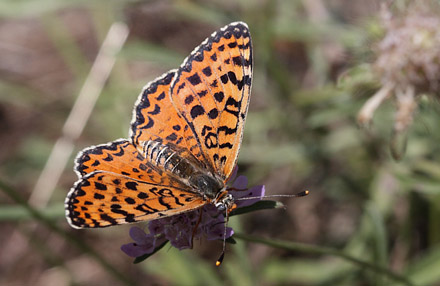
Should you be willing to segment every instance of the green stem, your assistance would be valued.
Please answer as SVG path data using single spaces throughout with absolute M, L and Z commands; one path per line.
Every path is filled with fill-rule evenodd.
M 325 247 L 316 246 L 308 244 L 285 241 L 261 238 L 248 235 L 240 233 L 234 233 L 233 237 L 247 241 L 252 242 L 263 244 L 277 248 L 288 250 L 304 252 L 314 254 L 330 255 L 338 257 L 364 268 L 386 275 L 394 280 L 409 286 L 415 285 L 405 277 L 395 273 L 388 269 L 359 259 L 346 254 L 340 251 L 333 249 Z
M 99 263 L 100 263 L 105 270 L 112 275 L 117 279 L 126 285 L 134 285 L 134 283 L 128 279 L 125 275 L 121 273 L 110 264 L 99 254 L 93 249 L 82 241 L 77 239 L 63 230 L 59 227 L 51 220 L 45 216 L 39 211 L 28 204 L 26 200 L 22 198 L 19 194 L 10 187 L 1 181 L 0 182 L 0 189 L 18 204 L 22 206 L 36 219 L 45 225 L 45 226 L 61 236 L 75 246 L 91 256 Z

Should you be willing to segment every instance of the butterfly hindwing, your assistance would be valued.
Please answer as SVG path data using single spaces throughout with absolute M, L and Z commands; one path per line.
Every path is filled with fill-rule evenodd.
M 75 161 L 75 170 L 80 178 L 95 171 L 104 171 L 116 173 L 135 179 L 147 181 L 153 183 L 167 185 L 174 185 L 179 183 L 164 175 L 158 169 L 153 167 L 138 151 L 132 143 L 126 139 L 120 139 L 109 143 L 90 147 L 85 149 L 79 153 Z
M 66 216 L 70 224 L 75 228 L 94 227 L 100 227 L 137 221 L 154 219 L 169 214 L 173 214 L 191 210 L 204 204 L 199 195 L 192 192 L 190 188 L 174 178 L 166 175 L 155 168 L 141 155 L 130 141 L 125 139 L 120 139 L 109 143 L 90 147 L 85 149 L 77 156 L 75 169 L 79 178 L 67 196 L 65 204 L 66 208 Z M 164 208 L 160 203 L 171 200 L 169 209 Z M 153 214 L 156 209 L 159 214 Z M 174 195 L 178 198 L 173 198 L 170 194 Z
M 224 180 L 229 177 L 236 163 L 242 137 L 250 95 L 252 72 L 252 50 L 250 34 L 247 25 L 241 22 L 237 22 L 226 26 L 213 34 L 194 50 L 178 70 L 171 84 L 171 97 L 175 107 L 194 133 L 204 157 L 214 170 L 214 173 Z
M 179 188 L 154 184 L 148 182 L 136 180 L 119 174 L 102 171 L 95 171 L 81 178 L 74 186 L 66 199 L 66 216 L 70 224 L 75 228 L 98 227 L 104 227 L 113 225 L 130 223 L 141 221 L 156 219 L 162 217 L 174 215 L 199 208 L 205 204 L 202 198 Z

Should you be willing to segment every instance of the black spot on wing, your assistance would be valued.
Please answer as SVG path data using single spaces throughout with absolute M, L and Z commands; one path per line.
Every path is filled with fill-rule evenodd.
M 199 116 L 204 114 L 205 112 L 204 108 L 200 105 L 195 105 L 191 110 L 191 115 L 192 119 L 194 119 Z
M 147 193 L 143 192 L 139 192 L 137 196 L 139 199 L 145 199 L 149 197 Z
M 224 97 L 224 93 L 220 91 L 220 92 L 215 93 L 214 96 L 215 100 L 220 103 L 223 101 Z
M 235 134 L 237 132 L 237 128 L 230 128 L 226 126 L 222 126 L 218 128 L 218 129 L 219 134 L 220 132 L 224 132 L 226 134 L 224 135 L 228 135 Z
M 202 97 L 206 95 L 207 94 L 207 90 L 203 90 L 199 92 L 196 94 L 200 97 Z
M 98 193 L 95 193 L 94 195 L 94 199 L 101 200 L 105 198 L 105 196 Z
M 181 129 L 180 125 L 174 125 L 173 128 L 175 131 L 180 131 Z
M 239 56 L 236 56 L 232 58 L 234 65 L 239 66 L 243 66 L 243 57 Z
M 232 149 L 233 145 L 228 142 L 226 143 L 221 144 L 220 143 L 219 148 L 223 149 L 225 148 Z
M 210 76 L 212 75 L 212 71 L 210 67 L 208 66 L 209 67 L 205 67 L 202 71 L 204 75 L 209 77 Z
M 165 138 L 170 141 L 174 141 L 177 140 L 177 135 L 174 133 L 172 133 Z
M 105 191 L 107 190 L 107 186 L 104 184 L 97 182 L 94 183 L 96 189 L 99 190 Z
M 137 182 L 129 181 L 131 182 L 126 182 L 125 185 L 128 189 L 133 190 L 135 190 L 136 192 L 138 183 Z
M 142 204 L 135 207 L 135 209 L 143 212 L 147 214 L 155 213 L 159 211 L 158 209 L 153 208 L 146 204 Z
M 160 106 L 156 104 L 155 105 L 154 109 L 153 111 L 149 111 L 148 114 L 155 115 L 159 114 L 160 112 Z
M 124 149 L 123 148 L 119 148 L 119 152 L 112 154 L 115 156 L 120 157 L 124 155 Z
M 109 222 L 112 225 L 116 225 L 117 223 L 117 221 L 113 218 L 107 214 L 100 214 L 100 216 L 101 220 Z
M 165 207 L 165 208 L 169 210 L 170 209 L 172 209 L 171 205 L 169 205 L 169 204 L 165 202 L 165 198 L 163 197 L 159 197 L 158 200 L 159 204 L 160 204 Z
M 146 171 L 147 170 L 147 166 L 145 164 L 141 163 L 140 165 L 139 163 L 139 169 L 143 170 L 141 171 Z
M 231 82 L 232 83 L 235 85 L 237 84 L 237 79 L 235 73 L 231 71 L 229 71 L 228 74 L 229 79 Z
M 215 108 L 214 108 L 210 111 L 209 111 L 208 115 L 210 119 L 216 119 L 218 116 L 218 110 Z
M 194 97 L 192 95 L 188 95 L 185 99 L 185 104 L 188 105 L 194 100 Z
M 194 73 L 194 74 L 188 77 L 187 78 L 190 83 L 194 86 L 200 84 L 201 82 L 201 80 L 198 74 L 196 73 Z
M 135 204 L 136 202 L 133 198 L 127 197 L 126 199 L 125 197 L 125 202 L 127 202 L 129 204 Z
M 162 92 L 156 99 L 159 101 L 165 98 L 165 92 Z
M 113 161 L 113 156 L 111 154 L 107 154 L 107 157 L 103 159 L 103 160 L 108 162 Z
M 224 85 L 225 84 L 228 82 L 228 75 L 227 74 L 223 74 L 220 78 L 220 79 Z
M 131 223 L 136 221 L 134 215 L 135 214 L 128 214 L 125 216 L 125 220 L 127 223 Z
M 154 126 L 154 120 L 149 116 L 148 115 L 148 120 L 149 120 L 147 124 L 147 125 L 143 128 L 148 129 Z
M 185 82 L 184 82 L 178 86 L 177 93 L 179 93 L 181 89 L 183 89 L 185 86 Z

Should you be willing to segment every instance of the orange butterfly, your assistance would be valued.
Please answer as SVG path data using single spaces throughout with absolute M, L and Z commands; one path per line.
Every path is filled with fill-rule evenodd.
M 100 227 L 151 220 L 174 215 L 197 209 L 207 204 L 213 204 L 220 210 L 230 211 L 236 206 L 226 184 L 236 164 L 241 142 L 250 96 L 252 73 L 252 49 L 250 33 L 246 23 L 236 22 L 228 25 L 214 33 L 198 46 L 183 63 L 179 69 L 172 70 L 146 85 L 139 97 L 134 109 L 129 139 L 120 139 L 107 144 L 90 147 L 77 154 L 75 170 L 80 177 L 67 196 L 65 203 L 67 221 L 73 228 L 89 228 Z

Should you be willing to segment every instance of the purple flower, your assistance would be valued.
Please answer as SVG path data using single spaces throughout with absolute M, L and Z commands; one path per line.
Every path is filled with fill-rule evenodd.
M 209 204 L 200 209 L 173 216 L 150 221 L 148 225 L 149 234 L 137 227 L 130 228 L 130 236 L 135 242 L 122 245 L 121 250 L 131 257 L 137 257 L 151 253 L 158 247 L 168 240 L 172 245 L 180 250 L 184 249 L 191 248 L 193 239 L 198 239 L 204 237 L 209 240 L 214 240 L 228 238 L 232 236 L 234 232 L 232 228 L 227 227 L 225 233 L 225 217 L 222 211 L 219 211 L 213 204 Z M 229 192 L 233 197 L 237 207 L 242 207 L 251 205 L 260 200 L 264 196 L 265 192 L 264 186 L 258 186 L 247 189 L 248 179 L 244 176 L 239 176 L 232 185 Z M 229 183 L 234 180 L 238 169 L 236 167 L 229 179 Z M 249 197 L 253 199 L 244 199 Z
M 244 176 L 239 176 L 235 181 L 232 186 L 232 190 L 228 192 L 234 197 L 237 208 L 251 205 L 255 203 L 260 200 L 265 194 L 265 186 L 263 185 L 255 186 L 249 189 L 245 189 L 248 183 L 248 179 Z M 254 198 L 252 199 L 242 199 L 244 198 Z
M 138 227 L 132 227 L 129 232 L 130 236 L 135 242 L 122 245 L 120 249 L 129 256 L 134 257 L 138 257 L 147 253 L 153 252 L 156 247 L 159 246 L 166 241 L 165 235 L 146 234 L 145 231 Z

